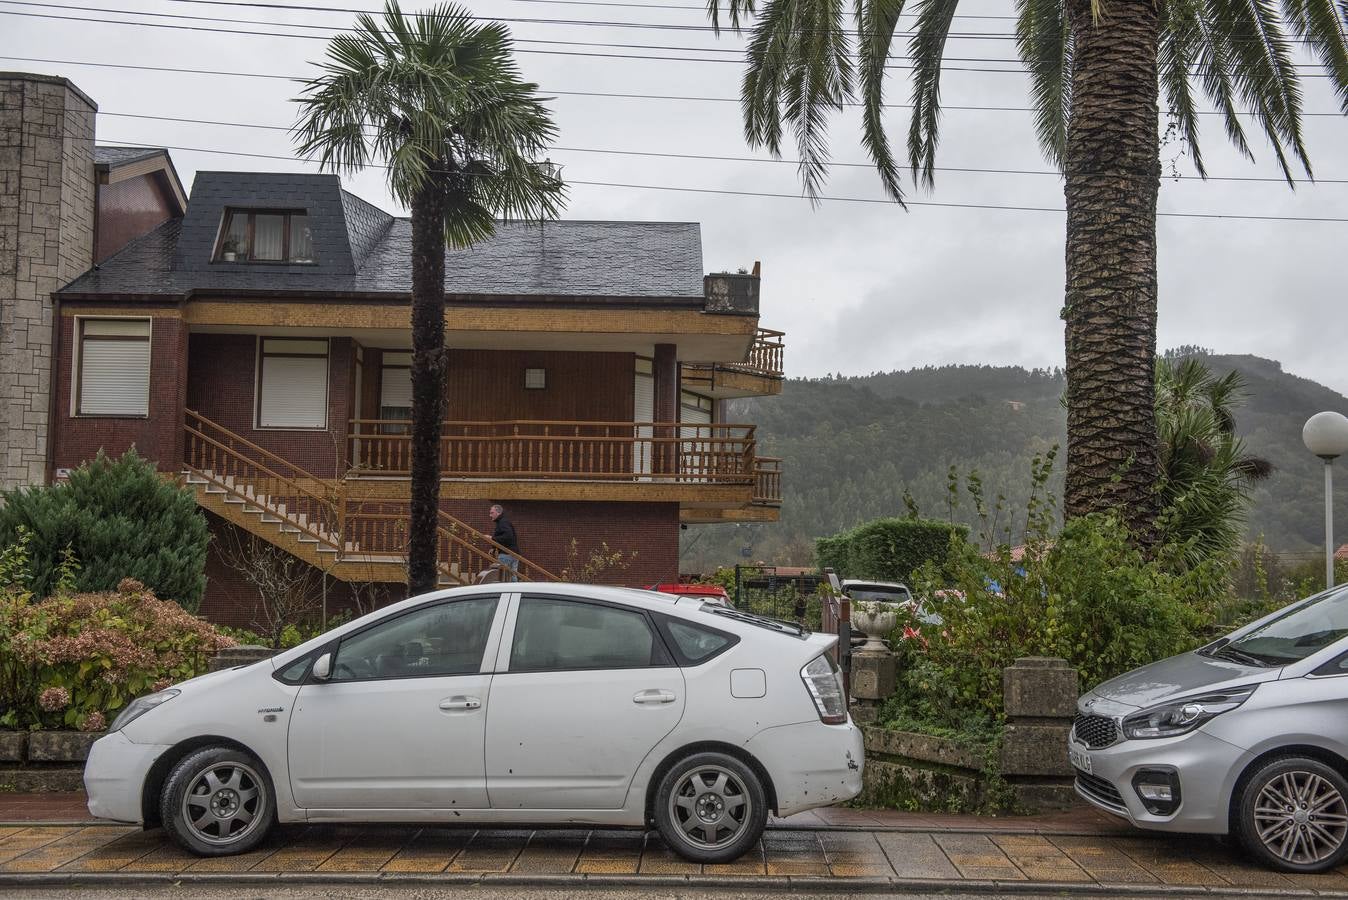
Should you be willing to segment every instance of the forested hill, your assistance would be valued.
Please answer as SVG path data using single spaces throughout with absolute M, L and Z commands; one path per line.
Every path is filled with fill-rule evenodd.
M 811 562 L 813 539 L 879 516 L 904 514 L 905 488 L 926 516 L 949 517 L 947 482 L 951 464 L 963 474 L 976 470 L 991 504 L 999 493 L 1006 496 L 1007 517 L 1024 511 L 1031 457 L 1057 444 L 1065 448 L 1064 380 L 1061 371 L 984 366 L 944 366 L 852 377 L 788 380 L 780 397 L 733 401 L 729 421 L 758 423 L 759 453 L 784 458 L 783 506 L 778 524 L 691 527 L 684 535 L 683 572 L 697 571 L 742 560 L 803 564 Z M 1278 362 L 1251 356 L 1205 355 L 1205 362 L 1216 374 L 1238 369 L 1247 379 L 1249 395 L 1237 412 L 1238 430 L 1250 451 L 1272 461 L 1276 473 L 1255 490 L 1248 531 L 1279 551 L 1307 551 L 1322 545 L 1323 527 L 1321 464 L 1301 444 L 1301 429 L 1308 416 L 1326 409 L 1348 412 L 1348 399 L 1327 387 L 1284 372 Z M 1348 466 L 1344 466 L 1336 490 L 1336 533 L 1348 541 Z M 971 524 L 974 516 L 968 493 L 962 490 L 953 517 Z M 1063 457 L 1060 453 L 1052 488 L 1060 495 Z

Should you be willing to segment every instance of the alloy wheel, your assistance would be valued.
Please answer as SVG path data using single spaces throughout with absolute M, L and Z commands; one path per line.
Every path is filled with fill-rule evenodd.
M 1317 773 L 1305 771 L 1289 771 L 1276 775 L 1263 785 L 1255 800 L 1253 817 L 1256 835 L 1265 848 L 1277 858 L 1289 863 L 1301 865 L 1318 863 L 1334 854 L 1348 837 L 1348 804 L 1334 784 Z
M 239 762 L 226 761 L 207 766 L 193 778 L 183 797 L 181 809 L 183 823 L 193 836 L 209 844 L 224 846 L 241 841 L 263 821 L 259 813 L 266 807 L 265 783 L 252 768 Z
M 749 793 L 734 773 L 720 766 L 708 765 L 699 767 L 685 774 L 669 797 L 669 811 L 671 819 L 682 830 L 684 838 L 697 847 L 715 849 L 730 845 L 741 835 L 752 820 L 754 809 Z

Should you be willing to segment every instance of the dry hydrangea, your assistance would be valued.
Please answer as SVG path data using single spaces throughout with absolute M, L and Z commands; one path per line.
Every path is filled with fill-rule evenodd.
M 56 712 L 65 708 L 70 704 L 71 698 L 69 693 L 64 687 L 48 687 L 39 695 L 38 704 L 41 709 L 46 712 Z

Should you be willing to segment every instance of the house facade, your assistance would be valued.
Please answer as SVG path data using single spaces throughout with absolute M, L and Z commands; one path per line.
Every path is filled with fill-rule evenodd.
M 90 128 L 87 151 L 69 164 L 89 176 L 87 258 L 52 276 L 46 318 L 50 361 L 42 478 L 57 478 L 102 450 L 116 455 L 133 446 L 166 474 L 193 486 L 215 534 L 202 613 L 220 622 L 254 623 L 257 593 L 223 550 L 243 537 L 282 551 L 320 572 L 329 610 L 403 589 L 410 478 L 410 225 L 345 191 L 335 176 L 200 171 L 184 199 L 165 152 L 94 147 Z M 783 335 L 759 327 L 759 273 L 704 275 L 696 223 L 560 221 L 500 224 L 496 237 L 466 251 L 449 251 L 446 267 L 448 382 L 440 455 L 443 476 L 439 547 L 442 584 L 469 582 L 494 561 L 488 508 L 503 503 L 519 532 L 524 576 L 545 580 L 575 573 L 601 548 L 622 554 L 622 564 L 601 570 L 601 580 L 637 585 L 677 579 L 680 528 L 706 522 L 775 520 L 780 502 L 780 464 L 759 454 L 753 424 L 724 421 L 725 400 L 780 391 Z

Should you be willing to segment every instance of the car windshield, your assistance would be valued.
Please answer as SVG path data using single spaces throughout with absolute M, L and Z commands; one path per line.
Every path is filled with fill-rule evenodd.
M 850 598 L 855 601 L 906 602 L 910 600 L 911 596 L 907 588 L 902 586 L 857 585 L 845 587 L 845 591 Z
M 1271 666 L 1289 664 L 1303 659 L 1348 635 L 1348 586 L 1323 594 L 1277 617 L 1237 639 L 1213 648 L 1210 652 L 1219 656 L 1244 657 L 1259 664 Z

